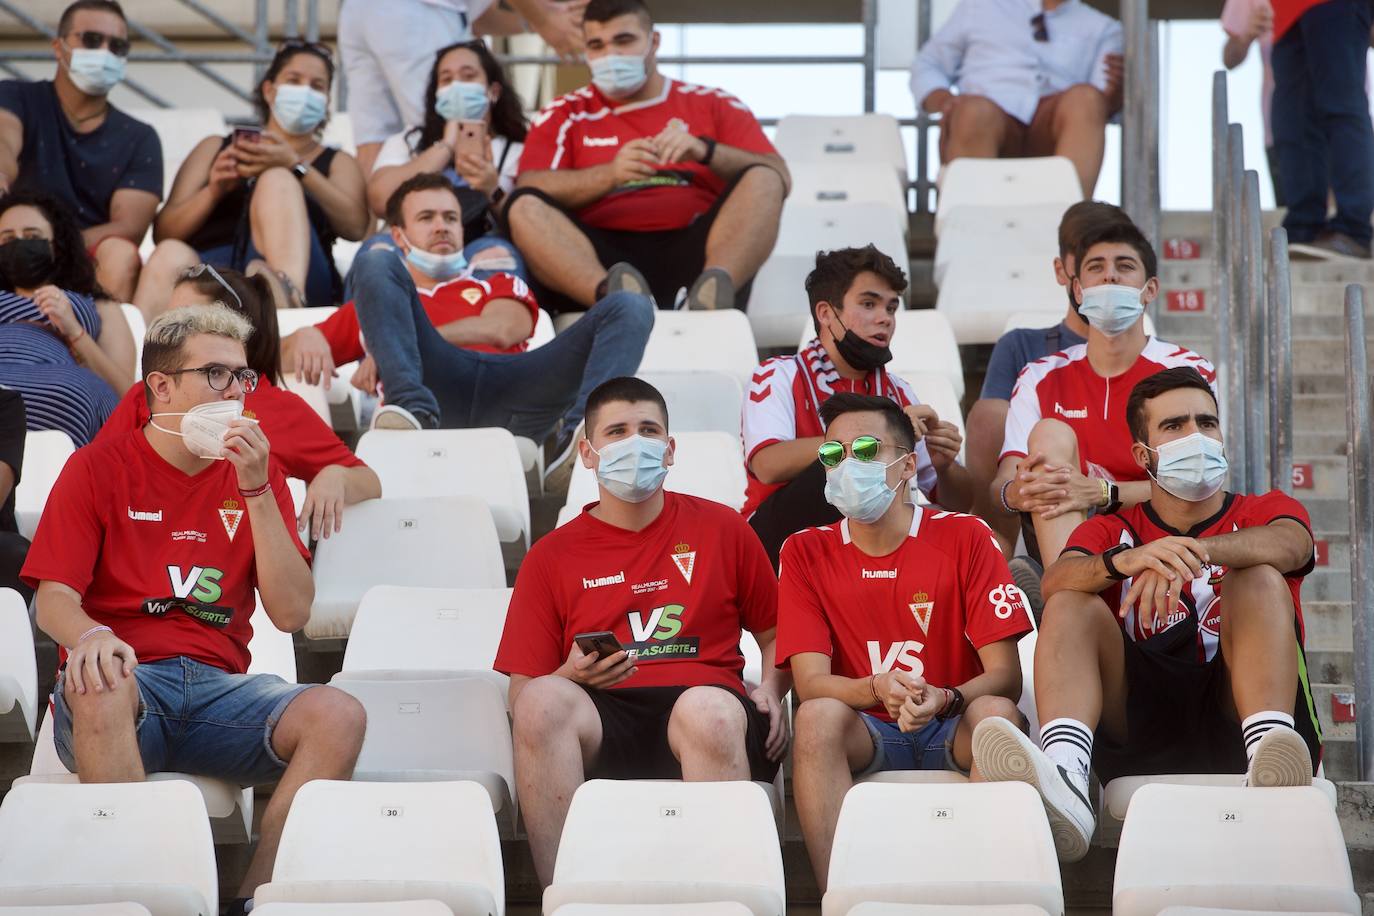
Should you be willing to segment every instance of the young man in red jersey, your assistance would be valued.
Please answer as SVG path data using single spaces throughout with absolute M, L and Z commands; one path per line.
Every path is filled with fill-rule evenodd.
M 534 118 L 521 157 L 517 186 L 504 209 L 510 236 L 531 267 L 542 306 L 555 312 L 584 310 L 617 289 L 653 295 L 660 308 L 674 308 L 679 290 L 687 290 L 688 309 L 725 309 L 744 305 L 752 278 L 772 250 L 790 180 L 787 167 L 746 105 L 722 90 L 680 82 L 663 75 L 656 65 L 661 39 L 642 0 L 590 0 L 582 14 L 590 84 L 554 101 Z
M 1143 310 L 1158 295 L 1157 260 L 1152 246 L 1131 222 L 1106 222 L 1083 234 L 1074 250 L 1079 272 L 1071 284 L 1080 314 L 1089 325 L 1087 342 L 1035 361 L 1022 370 L 1012 395 L 997 475 L 988 492 L 994 504 L 1010 515 L 1021 514 L 1028 543 L 1034 540 L 1043 566 L 1057 560 L 1070 534 L 1092 512 L 1109 512 L 1147 500 L 1151 492 L 1144 472 L 1133 458 L 1132 438 L 1126 420 L 1126 401 L 1136 382 L 1163 369 L 1191 365 L 1211 384 L 1216 372 L 1208 361 L 1188 349 L 1145 335 Z
M 519 571 L 494 668 L 509 675 L 517 788 L 536 870 L 543 885 L 551 881 L 560 835 L 572 795 L 585 778 L 615 778 L 772 781 L 788 742 L 782 702 L 791 678 L 773 666 L 778 583 L 757 539 L 735 510 L 708 500 L 665 491 L 662 484 L 674 458 L 662 394 L 641 379 L 617 377 L 597 388 L 587 400 L 587 436 L 578 446 L 584 465 L 596 471 L 600 498 L 574 520 L 537 541 Z M 745 685 L 739 644 L 742 630 L 751 631 L 761 648 L 762 684 Z M 583 653 L 576 635 L 609 630 L 624 648 L 607 655 Z
M 315 595 L 305 550 L 296 535 L 291 497 L 258 423 L 240 417 L 245 391 L 256 384 L 256 372 L 247 367 L 244 346 L 253 328 L 239 313 L 215 304 L 168 311 L 149 326 L 143 349 L 144 380 L 152 414 L 150 424 L 80 449 L 66 464 L 48 500 L 22 575 L 37 591 L 37 624 L 59 644 L 64 663 L 52 696 L 55 746 L 62 762 L 85 782 L 138 781 L 148 773 L 171 771 L 210 776 L 246 785 L 277 782 L 260 824 L 260 840 L 239 894 L 248 899 L 271 876 L 278 840 L 295 791 L 310 779 L 349 779 L 363 739 L 366 715 L 354 698 L 327 686 L 288 684 L 275 675 L 247 675 L 255 587 L 273 624 L 287 633 L 303 627 Z
M 1028 607 L 988 526 L 976 517 L 915 506 L 908 496 L 917 471 L 914 428 L 907 414 L 888 398 L 842 392 L 820 407 L 827 439 L 819 448 L 819 462 L 826 470 L 826 497 L 845 517 L 840 523 L 795 533 L 783 546 L 779 602 L 778 659 L 791 669 L 802 704 L 797 715 L 793 779 L 798 812 L 817 882 L 825 888 L 833 836 L 843 800 L 855 777 L 887 770 L 952 769 L 967 771 L 972 767 L 971 738 L 975 724 L 992 715 L 1022 722 L 1016 703 L 1022 689 L 1017 639 L 1032 629 Z
M 1118 776 L 1181 773 L 1244 773 L 1248 786 L 1309 785 L 1321 752 L 1321 736 L 1305 665 L 1300 585 L 1315 563 L 1308 513 L 1299 502 L 1277 490 L 1256 497 L 1222 490 L 1227 470 L 1216 399 L 1208 381 L 1192 367 L 1176 367 L 1136 383 L 1127 405 L 1134 459 L 1149 479 L 1150 499 L 1118 513 L 1094 517 L 1075 530 L 1062 556 L 1044 575 L 1046 606 L 1036 652 L 1036 701 L 1041 723 L 1041 750 L 1005 720 L 987 719 L 974 731 L 973 756 L 986 780 L 1027 780 L 1041 792 L 1061 859 L 1071 862 L 1085 855 L 1095 822 L 1087 796 L 1090 764 L 1103 784 Z

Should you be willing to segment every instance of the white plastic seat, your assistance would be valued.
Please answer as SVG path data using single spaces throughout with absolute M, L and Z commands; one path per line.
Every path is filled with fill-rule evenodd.
M 1226 908 L 1198 907 L 1188 906 L 1169 906 L 1159 912 L 1159 916 L 1273 916 L 1292 911 L 1274 910 L 1255 910 L 1251 909 L 1241 910 Z M 1324 912 L 1316 912 L 1303 910 L 1304 916 L 1342 916 L 1342 914 L 1330 911 Z
M 152 916 L 148 908 L 138 903 L 126 902 L 111 902 L 95 904 L 17 906 L 0 906 L 0 916 Z
M 36 530 L 49 494 L 67 460 L 75 452 L 75 446 L 68 434 L 57 429 L 26 432 L 23 462 L 19 482 L 15 488 L 15 515 L 19 533 L 31 541 Z
M 959 396 L 953 388 L 948 375 L 938 372 L 916 371 L 897 372 L 894 368 L 894 373 L 909 383 L 920 401 L 934 409 L 940 420 L 951 422 L 958 428 L 960 435 L 966 439 L 966 425 Z M 965 448 L 961 447 L 958 460 L 964 461 Z
M 513 833 L 517 813 L 511 731 L 504 694 L 490 682 L 476 678 L 432 677 L 405 671 L 370 671 L 337 673 L 329 683 L 357 698 L 367 711 L 367 732 L 353 775 L 354 780 L 378 782 L 433 782 L 469 780 L 479 783 L 489 795 L 492 809 Z
M 271 620 L 262 604 L 261 597 L 255 590 L 256 606 L 250 621 L 253 633 L 249 643 L 250 663 L 247 670 L 248 674 L 275 674 L 288 683 L 296 683 L 298 675 L 292 634 L 279 630 Z
M 746 484 L 742 448 L 738 434 L 732 436 L 722 432 L 685 432 L 672 434 L 676 442 L 674 462 L 665 479 L 665 488 L 669 491 L 711 499 L 738 510 L 743 504 Z M 577 510 L 599 498 L 595 474 L 583 465 L 580 459 L 575 458 L 565 506 Z
M 1055 205 L 1060 213 L 1083 198 L 1082 188 L 1071 161 L 1063 156 L 1007 159 L 977 158 L 959 158 L 943 166 L 938 181 L 938 202 L 935 226 L 937 237 L 944 233 L 945 221 L 957 207 L 982 206 L 1004 208 L 1037 205 Z
M 861 903 L 872 902 L 950 906 L 1031 905 L 1062 914 L 1064 903 L 1058 861 L 1040 797 L 1032 786 L 1015 782 L 971 784 L 948 783 L 886 784 L 869 782 L 855 785 L 845 797 L 835 834 L 826 893 L 822 903 L 823 916 L 844 916 Z M 892 820 L 894 811 L 904 812 L 900 842 L 893 840 Z
M 163 200 L 167 199 L 178 171 L 195 146 L 209 136 L 224 136 L 228 131 L 221 111 L 213 108 L 126 108 L 126 113 L 152 127 L 157 133 L 162 152 L 164 177 Z
M 146 335 L 146 322 L 142 313 L 137 306 L 125 302 L 121 307 L 125 320 L 129 327 L 134 346 L 135 364 L 135 379 L 142 380 L 142 352 L 144 339 Z
M 352 155 L 356 155 L 356 149 L 351 114 L 347 112 L 331 111 L 320 142 L 325 145 L 336 147 Z
M 329 397 L 329 392 L 320 384 L 312 384 L 298 380 L 293 373 L 284 374 L 282 387 L 302 398 L 306 403 L 321 419 L 328 426 L 332 426 L 332 414 Z M 346 380 L 335 380 L 330 390 L 340 384 L 346 384 Z
M 908 215 L 905 185 L 899 173 L 879 168 L 839 168 L 826 164 L 800 162 L 788 164 L 793 182 L 788 198 L 797 202 L 827 206 L 843 206 L 857 203 L 876 204 L 887 209 L 898 230 L 905 235 L 908 224 Z
M 939 286 L 949 265 L 961 261 L 982 262 L 1008 256 L 1034 256 L 1049 265 L 1058 254 L 1058 226 L 1066 208 L 1058 203 L 1048 203 L 1006 206 L 999 204 L 957 205 L 947 212 L 941 225 L 934 258 L 934 278 Z
M 681 311 L 658 311 L 639 368 L 640 374 L 650 372 L 718 370 L 732 375 L 746 386 L 760 360 L 749 317 L 737 310 L 729 309 L 709 312 Z
M 514 436 L 507 430 L 498 428 L 410 430 L 371 430 L 361 435 L 355 454 L 378 474 L 387 499 L 421 499 L 451 496 L 471 497 L 483 500 L 489 508 L 501 542 L 519 542 L 527 550 L 530 539 L 529 501 L 524 466 Z
M 1299 913 L 1326 911 L 1358 916 L 1362 904 L 1354 889 L 1348 855 L 1337 816 L 1324 792 L 1312 787 L 1276 788 L 1211 787 L 1155 783 L 1141 787 L 1133 796 L 1118 848 L 1113 893 L 1113 911 L 1116 916 L 1155 915 L 1166 907 L 1177 905 Z
M 37 670 L 32 627 L 26 603 L 18 592 L 8 588 L 0 588 L 0 743 L 16 742 L 27 743 L 34 738 L 37 726 Z
M 774 145 L 792 169 L 799 165 L 818 165 L 845 172 L 864 170 L 885 165 L 904 182 L 907 175 L 907 158 L 897 119 L 885 114 L 836 115 L 787 115 L 779 120 L 774 138 Z
M 937 309 L 947 317 L 959 344 L 994 343 L 1002 332 L 1011 313 L 1028 310 L 1041 311 L 1063 310 L 1066 301 L 1064 290 L 1056 281 L 1050 262 L 1040 257 L 1018 255 L 980 261 L 960 261 L 949 265 L 938 294 Z
M 965 380 L 958 345 L 948 319 L 944 314 L 932 309 L 903 309 L 897 314 L 896 332 L 891 343 L 892 359 L 885 368 L 896 375 L 909 381 L 914 373 L 942 373 L 948 378 L 956 399 L 962 399 L 965 389 Z M 816 335 L 813 324 L 809 321 L 803 329 L 797 350 L 803 349 Z
M 253 911 L 262 916 L 453 916 L 453 911 L 438 900 L 416 900 L 412 901 L 390 901 L 375 903 L 273 903 L 254 907 Z
M 190 913 L 210 914 L 218 912 L 218 882 L 211 833 L 202 798 L 194 787 L 180 780 L 113 784 L 73 784 L 15 783 L 0 805 L 0 905 L 91 904 L 133 902 L 145 907 L 155 916 L 179 916 Z
M 335 306 L 320 306 L 300 308 L 277 308 L 277 318 L 279 335 L 283 338 L 304 327 L 313 326 L 324 321 L 333 315 L 339 309 Z
M 1102 803 L 1100 807 L 1100 831 L 1104 840 L 1111 841 L 1119 839 L 1122 826 L 1127 816 L 1133 798 L 1140 789 L 1150 784 L 1183 785 L 1201 787 L 1237 788 L 1243 784 L 1243 774 L 1171 774 L 1121 777 L 1111 780 L 1102 790 Z M 1315 777 L 1311 785 L 1327 798 L 1333 811 L 1337 806 L 1337 790 L 1334 783 L 1322 777 Z
M 637 376 L 654 386 L 663 396 L 667 405 L 671 433 L 716 431 L 736 436 L 740 433 L 744 394 L 744 388 L 734 374 L 718 371 L 694 371 L 690 370 L 642 371 Z
M 889 770 L 878 772 L 859 779 L 857 783 L 914 784 L 926 785 L 965 784 L 969 782 L 968 778 L 961 773 L 950 770 Z
M 786 907 L 785 883 L 777 829 L 766 792 L 750 782 L 706 782 L 591 780 L 577 788 L 562 832 L 552 885 L 544 892 L 544 913 L 552 913 L 569 903 L 587 905 L 739 902 L 755 916 L 782 916 Z
M 532 335 L 528 343 L 528 350 L 536 349 L 552 340 L 555 335 L 554 322 L 548 313 L 541 308 L 538 313 Z
M 1022 636 L 1017 643 L 1022 675 L 1022 694 L 1017 707 L 1028 720 L 1028 736 L 1038 747 L 1040 727 L 1034 689 L 1034 659 L 1036 646 L 1038 642 L 1038 628 Z
M 1052 916 L 1044 908 L 1033 905 L 980 905 L 964 906 L 912 904 L 869 902 L 860 904 L 848 910 L 847 916 L 936 916 L 947 913 L 964 914 L 964 916 L 1001 916 Z
M 804 285 L 806 276 L 814 269 L 816 252 L 873 244 L 905 270 L 908 260 L 905 237 L 890 220 L 890 211 L 881 205 L 869 203 L 849 203 L 839 206 L 789 201 L 784 204 L 778 237 L 771 255 L 755 276 L 747 311 L 757 344 L 762 347 L 791 347 L 804 328 L 811 325 L 810 307 Z
M 304 633 L 309 639 L 334 639 L 347 637 L 363 594 L 374 585 L 389 584 L 445 588 L 501 588 L 507 583 L 494 522 L 485 503 L 470 495 L 426 499 L 377 499 L 346 507 L 343 530 L 318 543 L 314 560 L 315 600 Z
M 270 883 L 258 887 L 254 904 L 286 902 L 381 902 L 438 899 L 457 916 L 488 916 L 505 913 L 505 886 L 500 843 L 487 792 L 475 782 L 377 783 L 319 780 L 306 783 L 295 797 L 284 828 Z
M 657 904 L 641 903 L 613 904 L 568 904 L 560 907 L 550 916 L 750 916 L 751 911 L 748 907 L 736 902 L 722 901 L 723 902 L 682 904 L 668 903 Z

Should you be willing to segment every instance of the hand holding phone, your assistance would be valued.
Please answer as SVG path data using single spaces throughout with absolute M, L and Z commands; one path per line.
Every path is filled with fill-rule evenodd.
M 568 660 L 559 672 L 574 682 L 591 689 L 605 689 L 616 685 L 635 674 L 637 654 L 624 649 L 614 635 L 607 630 L 577 634 L 574 638 L 574 647 Z
M 458 125 L 457 139 L 455 145 L 455 154 L 459 156 L 470 155 L 486 161 L 489 157 L 489 148 L 486 123 L 481 121 L 460 121 Z
M 258 142 L 262 135 L 263 130 L 259 127 L 246 125 L 235 127 L 232 136 L 233 144 L 252 144 Z

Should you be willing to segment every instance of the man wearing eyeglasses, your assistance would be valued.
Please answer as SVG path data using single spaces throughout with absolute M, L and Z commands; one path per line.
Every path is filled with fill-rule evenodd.
M 826 434 L 816 453 L 826 478 L 825 497 L 844 517 L 841 523 L 797 532 L 784 543 L 779 591 L 777 656 L 780 667 L 791 669 L 799 698 L 794 757 L 794 794 L 814 873 L 824 891 L 833 836 L 843 798 L 855 779 L 888 770 L 971 770 L 973 727 L 984 718 L 999 716 L 1015 723 L 1024 721 L 1015 703 L 1022 689 L 1017 639 L 1031 629 L 1029 609 L 988 526 L 976 517 L 915 506 L 909 494 L 917 473 L 915 429 L 908 414 L 887 398 L 842 392 L 820 407 Z
M 50 495 L 21 576 L 37 590 L 37 623 L 60 647 L 61 668 L 53 694 L 54 738 L 58 757 L 85 782 L 126 782 L 164 771 L 201 774 L 245 785 L 277 782 L 240 895 L 247 899 L 270 875 L 280 833 L 295 790 L 309 779 L 349 779 L 362 741 L 366 716 L 356 700 L 331 687 L 289 684 L 273 674 L 247 675 L 255 587 L 271 624 L 288 633 L 304 626 L 315 594 L 306 551 L 296 534 L 291 496 L 258 423 L 241 416 L 244 393 L 256 385 L 256 373 L 247 367 L 244 344 L 253 331 L 246 318 L 221 305 L 199 305 L 168 311 L 149 327 L 143 350 L 144 380 L 152 418 L 146 427 L 82 449 L 68 461 Z M 246 911 L 241 899 L 230 906 L 230 914 Z
M 141 265 L 138 247 L 150 226 L 163 191 L 163 163 L 160 143 L 154 129 L 110 105 L 107 95 L 122 80 L 130 47 L 126 20 L 119 4 L 110 0 L 77 0 L 63 11 L 52 46 L 59 67 L 52 81 L 7 80 L 0 83 L 0 194 L 20 185 L 50 193 L 68 206 L 82 229 L 85 245 L 96 262 L 98 282 L 117 301 L 131 301 Z
M 922 47 L 913 66 L 911 88 L 919 109 L 941 115 L 940 150 L 942 163 L 963 157 L 986 158 L 1059 155 L 1070 158 L 1078 174 L 1085 197 L 1092 197 L 1104 155 L 1106 120 L 1122 106 L 1123 74 L 1121 24 L 1078 0 L 962 0 L 936 34 Z

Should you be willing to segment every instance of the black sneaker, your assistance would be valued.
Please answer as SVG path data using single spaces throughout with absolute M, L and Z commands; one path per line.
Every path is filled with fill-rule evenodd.
M 576 446 L 584 434 L 584 423 L 580 422 L 571 430 L 566 430 L 560 425 L 545 443 L 544 458 L 545 458 L 543 484 L 545 493 L 556 492 L 566 493 L 578 451 Z
M 1008 563 L 1014 582 L 1025 596 L 1037 627 L 1040 623 L 1044 605 L 1042 591 L 1043 568 L 1036 560 L 1027 556 L 1016 556 Z
M 1296 260 L 1371 260 L 1370 244 L 1362 243 L 1347 235 L 1336 232 L 1325 232 L 1312 242 L 1290 244 L 1290 255 Z

